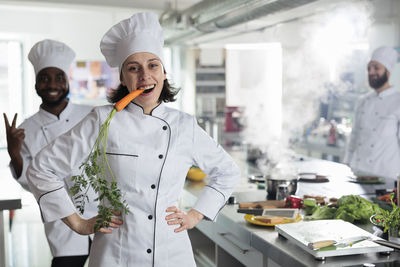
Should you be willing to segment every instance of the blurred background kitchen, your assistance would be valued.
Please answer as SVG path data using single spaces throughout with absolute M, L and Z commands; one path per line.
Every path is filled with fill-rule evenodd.
M 355 104 L 361 95 L 371 90 L 368 85 L 366 66 L 372 51 L 382 45 L 393 47 L 400 52 L 400 0 L 229 0 L 147 0 L 54 0 L 28 1 L 10 0 L 0 2 L 0 108 L 11 117 L 15 113 L 19 113 L 17 125 L 38 110 L 40 100 L 34 89 L 34 72 L 27 58 L 28 50 L 38 41 L 48 38 L 64 42 L 76 51 L 76 61 L 71 71 L 70 98 L 73 102 L 94 105 L 105 105 L 107 91 L 118 84 L 118 73 L 107 66 L 99 49 L 100 38 L 110 26 L 138 11 L 150 10 L 159 14 L 166 41 L 166 70 L 174 85 L 181 88 L 175 107 L 196 116 L 201 126 L 214 138 L 226 146 L 244 148 L 248 162 L 257 163 L 266 156 L 273 163 L 291 155 L 296 154 L 338 162 L 342 161 L 347 140 L 351 131 Z M 39 212 L 33 199 L 29 193 L 22 191 L 23 209 L 16 211 L 9 241 L 10 246 L 9 255 L 11 266 L 46 266 L 51 257 L 43 233 Z M 10 175 L 4 125 L 0 129 L 0 179 Z M 400 68 L 398 63 L 391 77 L 391 85 L 400 86 Z M 26 237 L 33 234 L 38 236 L 33 239 Z

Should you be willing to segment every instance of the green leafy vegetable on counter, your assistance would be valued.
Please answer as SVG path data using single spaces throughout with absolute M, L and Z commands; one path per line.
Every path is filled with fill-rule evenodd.
M 335 215 L 335 219 L 341 219 L 350 222 L 358 221 L 356 222 L 364 223 L 368 222 L 370 217 L 374 214 L 378 213 L 381 209 L 378 205 L 371 202 L 359 196 L 353 195 L 347 195 L 349 196 L 344 196 L 338 200 L 338 209 Z
M 322 207 L 318 206 L 313 210 L 313 214 L 304 218 L 307 220 L 334 219 L 341 219 L 353 223 L 353 222 L 366 223 L 373 214 L 381 213 L 381 208 L 377 205 L 359 196 L 355 195 L 349 195 L 341 197 L 338 201 L 337 208 L 330 207 L 326 206 Z
M 305 217 L 305 219 L 311 220 L 315 220 L 330 219 L 334 218 L 336 212 L 336 208 L 332 208 L 327 206 L 324 206 L 322 207 L 318 205 L 319 206 L 314 207 L 312 215 L 308 216 Z

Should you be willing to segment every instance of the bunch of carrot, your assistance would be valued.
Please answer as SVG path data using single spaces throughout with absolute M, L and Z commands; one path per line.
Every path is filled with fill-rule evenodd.
M 129 212 L 129 208 L 121 193 L 120 189 L 117 186 L 115 178 L 107 160 L 106 149 L 107 140 L 109 127 L 111 120 L 116 112 L 123 110 L 132 100 L 141 94 L 145 90 L 134 90 L 115 104 L 114 107 L 101 127 L 98 136 L 92 149 L 87 159 L 80 167 L 82 173 L 71 178 L 74 183 L 70 190 L 71 193 L 74 197 L 75 202 L 79 211 L 83 214 L 86 202 L 90 200 L 89 199 L 87 194 L 90 187 L 99 195 L 94 201 L 99 201 L 98 210 L 98 219 L 95 225 L 95 231 L 97 231 L 103 227 L 108 227 L 113 215 L 117 212 L 121 214 Z M 111 176 L 111 183 L 108 182 L 106 175 L 107 168 Z

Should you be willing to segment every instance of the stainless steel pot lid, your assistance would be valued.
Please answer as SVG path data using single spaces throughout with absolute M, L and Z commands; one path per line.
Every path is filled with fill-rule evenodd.
M 248 178 L 249 182 L 254 183 L 265 183 L 265 181 L 269 176 L 270 175 L 265 175 L 259 174 L 261 175 L 250 175 Z
M 265 178 L 268 180 L 275 181 L 294 181 L 298 180 L 298 176 L 294 176 L 290 177 L 283 178 L 277 177 L 269 177 Z

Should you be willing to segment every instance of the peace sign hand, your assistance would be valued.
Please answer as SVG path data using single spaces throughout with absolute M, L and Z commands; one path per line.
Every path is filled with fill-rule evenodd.
M 8 151 L 10 155 L 17 155 L 20 153 L 23 141 L 25 137 L 24 129 L 20 129 L 16 128 L 17 115 L 19 114 L 15 113 L 11 126 L 10 124 L 7 117 L 5 113 L 3 113 L 5 123 L 6 135 L 7 139 Z

